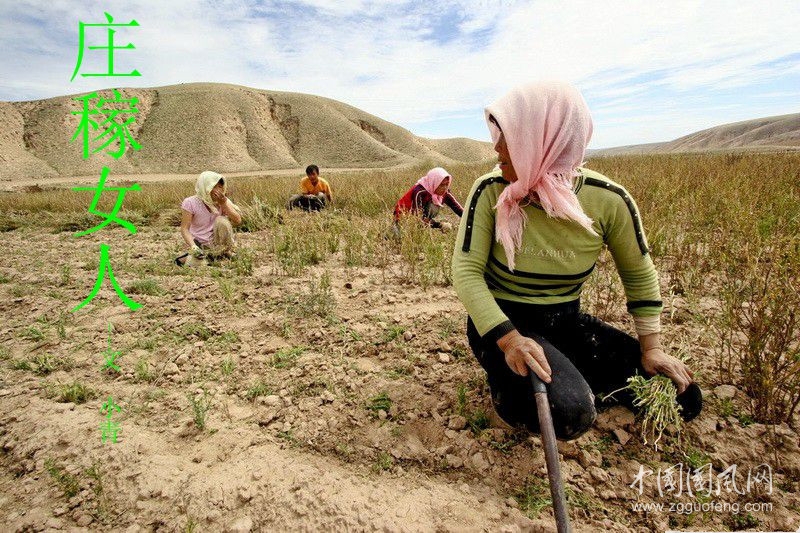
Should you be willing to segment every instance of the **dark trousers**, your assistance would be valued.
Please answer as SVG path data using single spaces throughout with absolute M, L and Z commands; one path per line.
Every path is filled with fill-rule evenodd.
M 633 397 L 627 390 L 614 394 L 614 402 L 598 402 L 594 394 L 607 394 L 626 386 L 628 378 L 636 374 L 647 376 L 642 366 L 639 341 L 590 315 L 579 312 L 579 301 L 553 305 L 533 305 L 497 300 L 500 306 L 520 333 L 537 341 L 543 348 L 552 372 L 552 382 L 547 385 L 555 432 L 558 439 L 567 440 L 576 438 L 589 429 L 596 418 L 596 407 L 620 404 L 633 410 Z M 470 318 L 467 324 L 467 336 L 473 352 L 486 372 L 494 406 L 499 416 L 512 426 L 524 426 L 534 432 L 540 431 L 531 378 L 517 375 L 508 367 L 503 353 L 494 342 L 482 341 Z M 702 396 L 696 384 L 692 384 L 678 399 L 685 421 L 694 418 L 702 409 Z
M 326 197 L 322 192 L 315 195 L 307 194 L 298 194 L 291 196 L 287 203 L 287 209 L 292 210 L 290 209 L 298 208 L 307 211 L 319 211 L 325 207 L 326 203 Z

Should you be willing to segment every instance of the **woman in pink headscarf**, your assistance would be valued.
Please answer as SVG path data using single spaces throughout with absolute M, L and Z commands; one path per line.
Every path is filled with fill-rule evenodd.
M 525 377 L 532 370 L 547 384 L 556 434 L 561 439 L 575 439 L 589 428 L 596 417 L 594 393 L 607 393 L 626 386 L 629 376 L 664 374 L 676 385 L 682 416 L 687 420 L 696 417 L 702 407 L 702 395 L 685 363 L 665 353 L 660 341 L 662 303 L 657 274 L 652 263 L 637 206 L 625 189 L 605 176 L 581 166 L 592 131 L 592 121 L 585 100 L 573 86 L 552 82 L 519 86 L 486 108 L 486 120 L 498 155 L 499 167 L 476 181 L 467 200 L 467 216 L 462 217 L 452 261 L 455 288 L 469 315 L 467 330 L 471 348 L 486 371 L 495 408 L 504 421 L 538 431 L 538 419 L 531 381 Z M 621 277 L 638 339 L 580 311 L 580 290 L 590 275 L 604 246 L 609 248 Z M 620 402 L 632 409 L 630 394 L 618 396 Z
M 459 218 L 463 212 L 463 208 L 449 190 L 452 180 L 451 175 L 444 169 L 439 166 L 430 170 L 424 177 L 420 178 L 412 188 L 408 190 L 397 203 L 394 210 L 394 224 L 393 229 L 396 235 L 400 235 L 398 223 L 401 217 L 407 213 L 419 214 L 424 222 L 434 228 L 445 230 L 451 229 L 449 223 L 436 220 L 440 207 L 446 204 Z

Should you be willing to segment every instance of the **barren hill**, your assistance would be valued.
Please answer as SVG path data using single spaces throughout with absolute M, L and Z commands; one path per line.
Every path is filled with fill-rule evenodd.
M 591 155 L 598 156 L 647 153 L 685 152 L 728 150 L 749 150 L 800 149 L 800 113 L 791 114 L 755 119 L 722 125 L 703 130 L 666 142 L 622 146 L 592 151 Z
M 668 143 L 666 147 L 670 151 L 683 151 L 740 148 L 791 147 L 800 148 L 800 113 L 762 118 L 728 124 L 704 130 L 679 138 Z
M 224 172 L 235 172 L 295 168 L 314 163 L 324 167 L 386 167 L 423 161 L 447 164 L 457 161 L 477 161 L 493 157 L 491 144 L 468 139 L 429 139 L 418 137 L 403 128 L 341 102 L 313 95 L 262 90 L 227 84 L 193 83 L 145 89 L 120 89 L 122 97 L 139 99 L 131 132 L 142 147 L 140 151 L 131 150 L 117 162 L 103 153 L 82 159 L 80 142 L 69 142 L 79 125 L 80 102 L 69 96 L 24 102 L 0 102 L 0 180 L 61 176 L 94 175 L 106 164 L 115 174 L 164 173 L 193 173 L 208 169 Z M 100 97 L 113 98 L 112 90 L 99 91 Z

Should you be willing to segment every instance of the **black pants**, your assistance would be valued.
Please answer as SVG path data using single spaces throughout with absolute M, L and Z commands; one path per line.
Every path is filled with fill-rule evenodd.
M 441 206 L 438 206 L 431 201 L 428 201 L 423 206 L 423 216 L 430 221 L 430 226 L 437 229 L 441 227 L 441 223 L 435 218 L 438 214 Z
M 567 440 L 576 438 L 589 429 L 596 418 L 596 408 L 620 403 L 633 410 L 633 396 L 626 390 L 615 394 L 613 403 L 596 401 L 595 394 L 606 394 L 626 386 L 628 378 L 636 374 L 647 376 L 642 366 L 639 342 L 629 335 L 589 315 L 580 312 L 578 301 L 552 305 L 535 305 L 496 300 L 500 306 L 520 333 L 537 341 L 543 348 L 552 372 L 552 382 L 547 385 L 555 432 L 558 439 Z M 487 374 L 493 402 L 498 415 L 512 426 L 522 425 L 534 432 L 540 431 L 531 378 L 517 375 L 508 367 L 503 353 L 494 342 L 482 341 L 472 321 L 468 318 L 467 335 L 473 352 Z M 692 420 L 702 409 L 702 397 L 699 387 L 694 383 L 678 398 L 684 420 Z
M 298 194 L 291 196 L 287 203 L 287 209 L 292 210 L 290 209 L 298 208 L 307 211 L 320 211 L 326 206 L 326 197 L 322 192 L 315 195 L 309 194 Z

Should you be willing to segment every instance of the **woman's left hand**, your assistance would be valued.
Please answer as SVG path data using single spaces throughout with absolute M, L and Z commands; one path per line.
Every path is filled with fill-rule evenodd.
M 684 363 L 675 357 L 668 355 L 659 347 L 654 347 L 645 351 L 642 356 L 641 362 L 644 369 L 651 375 L 662 374 L 670 378 L 676 386 L 678 394 L 683 393 L 693 380 L 693 374 Z

